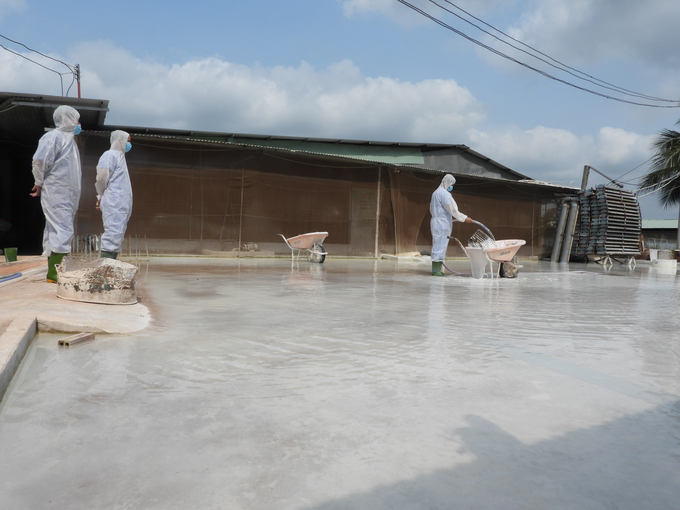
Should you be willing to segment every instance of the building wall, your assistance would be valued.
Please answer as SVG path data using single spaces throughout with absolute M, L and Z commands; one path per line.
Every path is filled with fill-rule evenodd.
M 258 148 L 147 136 L 133 135 L 133 150 L 126 155 L 134 194 L 134 205 L 126 236 L 126 251 L 132 246 L 151 253 L 199 254 L 206 250 L 232 252 L 249 243 L 256 243 L 259 249 L 285 255 L 290 252 L 278 233 L 288 237 L 306 232 L 329 231 L 325 245 L 330 255 L 372 257 L 376 255 L 430 252 L 429 205 L 431 194 L 441 181 L 442 174 L 434 174 L 377 163 Z M 519 255 L 538 256 L 550 254 L 557 201 L 554 190 L 537 186 L 523 187 L 512 181 L 494 181 L 474 176 L 458 176 L 454 196 L 463 212 L 482 222 L 500 239 L 520 238 L 528 242 Z M 83 185 L 76 225 L 77 235 L 102 234 L 101 212 L 95 210 L 96 164 L 101 154 L 109 148 L 109 133 L 85 133 L 78 137 L 83 167 Z M 477 227 L 456 225 L 452 234 L 465 243 Z M 43 233 L 34 225 L 28 235 L 39 243 Z M 453 242 L 449 249 L 449 256 L 463 256 Z M 29 166 L 20 171 L 31 173 Z

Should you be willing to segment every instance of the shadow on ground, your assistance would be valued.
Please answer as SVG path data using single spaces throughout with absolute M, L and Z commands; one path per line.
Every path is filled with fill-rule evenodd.
M 483 418 L 471 415 L 466 417 L 469 426 L 452 431 L 454 435 L 475 458 L 472 462 L 450 469 L 438 470 L 433 473 L 307 508 L 305 510 L 452 509 L 598 509 L 661 510 L 677 508 L 680 497 L 680 400 L 651 411 L 625 417 L 604 425 L 577 431 L 551 440 L 530 445 L 524 444 Z M 667 433 L 669 420 L 675 422 L 672 433 Z

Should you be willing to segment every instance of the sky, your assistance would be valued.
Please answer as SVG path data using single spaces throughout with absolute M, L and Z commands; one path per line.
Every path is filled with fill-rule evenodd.
M 106 124 L 235 133 L 408 142 L 462 144 L 520 173 L 541 181 L 580 187 L 585 164 L 625 183 L 625 189 L 633 190 L 653 155 L 652 142 L 662 129 L 673 129 L 680 118 L 680 29 L 680 1 L 671 0 L 408 0 L 416 8 L 447 26 L 438 23 L 397 0 L 250 0 L 246 2 L 120 1 L 108 3 L 42 0 L 0 0 L 0 91 L 78 97 L 66 64 L 81 66 L 81 97 L 110 100 Z M 660 208 L 656 194 L 639 194 L 643 219 L 677 219 L 679 210 Z M 675 102 L 663 102 L 620 93 L 621 89 Z M 591 172 L 589 187 L 610 180 Z M 519 50 L 540 50 L 541 61 Z M 613 99 L 672 107 L 641 106 Z

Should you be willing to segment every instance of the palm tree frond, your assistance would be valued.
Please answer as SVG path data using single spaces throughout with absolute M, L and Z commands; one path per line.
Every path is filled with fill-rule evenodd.
M 680 132 L 664 128 L 652 144 L 655 153 L 650 164 L 650 169 L 640 180 L 639 188 L 658 190 L 660 202 L 665 208 L 680 203 Z

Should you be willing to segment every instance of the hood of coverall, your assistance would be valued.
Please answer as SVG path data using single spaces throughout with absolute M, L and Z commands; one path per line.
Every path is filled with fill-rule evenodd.
M 64 132 L 74 132 L 80 118 L 80 115 L 78 111 L 71 107 L 66 105 L 61 105 L 55 109 L 53 116 L 56 128 Z
M 455 185 L 456 181 L 456 180 L 454 176 L 450 174 L 446 174 L 442 180 L 440 187 L 444 188 L 446 191 L 449 186 L 451 186 Z
M 126 143 L 128 142 L 129 133 L 121 130 L 116 130 L 111 133 L 110 140 L 111 146 L 111 150 L 116 150 L 121 152 L 125 152 Z

